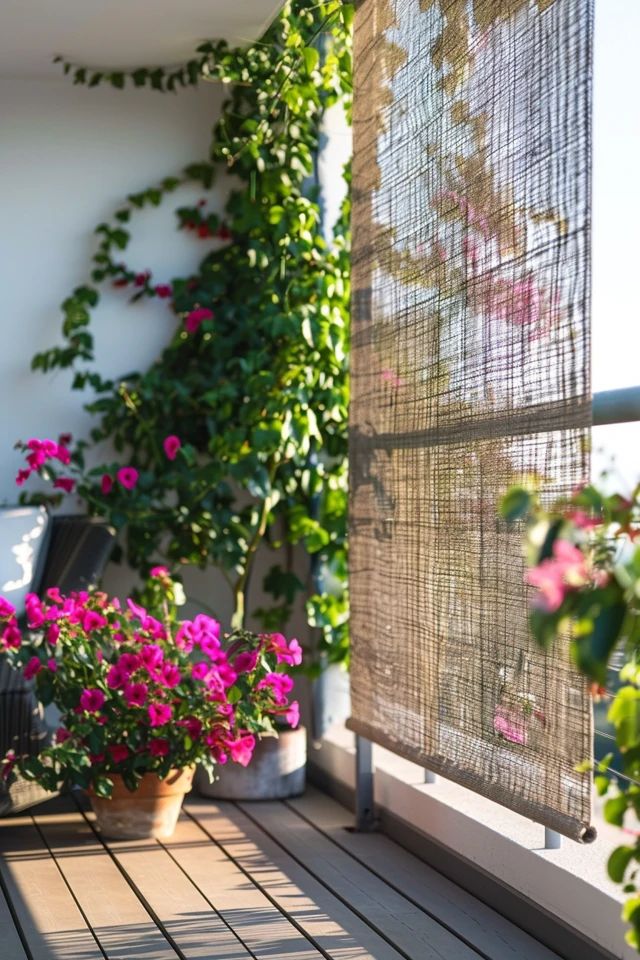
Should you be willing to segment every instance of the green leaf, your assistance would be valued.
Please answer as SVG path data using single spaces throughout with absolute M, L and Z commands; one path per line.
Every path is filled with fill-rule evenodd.
M 606 683 L 609 658 L 619 639 L 626 612 L 626 605 L 622 603 L 617 603 L 602 609 L 591 623 L 591 630 L 574 641 L 572 645 L 572 652 L 574 660 L 579 670 L 592 680 L 602 685 Z
M 123 72 L 116 72 L 110 74 L 110 81 L 112 86 L 117 89 L 123 89 L 125 85 L 125 76 Z
M 611 798 L 606 801 L 604 807 L 604 815 L 607 822 L 622 827 L 625 814 L 628 806 L 626 797 L 623 793 Z
M 613 851 L 608 860 L 607 865 L 607 869 L 609 876 L 614 883 L 623 883 L 625 873 L 629 864 L 636 854 L 636 848 L 628 846 L 620 846 Z
M 618 691 L 610 706 L 607 717 L 609 722 L 613 724 L 616 730 L 616 737 L 618 744 L 623 751 L 640 745 L 640 690 L 634 686 L 625 686 Z
M 313 73 L 319 62 L 319 51 L 312 47 L 303 47 L 302 53 L 306 69 L 308 73 Z
M 501 500 L 499 509 L 501 517 L 508 522 L 514 522 L 524 518 L 530 510 L 533 502 L 533 497 L 525 488 L 514 486 L 508 490 Z

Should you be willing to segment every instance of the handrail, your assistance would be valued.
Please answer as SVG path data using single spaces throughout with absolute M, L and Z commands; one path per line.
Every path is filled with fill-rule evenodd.
M 598 426 L 640 421 L 640 386 L 602 391 L 593 395 L 592 403 L 593 417 L 593 425 Z

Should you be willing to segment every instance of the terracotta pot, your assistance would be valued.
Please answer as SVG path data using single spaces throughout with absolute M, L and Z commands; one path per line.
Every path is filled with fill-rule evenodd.
M 171 770 L 163 781 L 155 773 L 148 773 L 143 776 L 137 791 L 130 791 L 124 784 L 120 775 L 110 774 L 114 787 L 112 797 L 107 799 L 99 797 L 90 789 L 89 795 L 99 829 L 107 837 L 115 839 L 168 838 L 174 832 L 184 796 L 191 789 L 194 771 L 193 767 Z
M 219 777 L 211 783 L 206 772 L 202 767 L 196 772 L 195 787 L 201 795 L 210 798 L 232 800 L 267 800 L 282 799 L 299 795 L 305 790 L 306 730 L 302 727 L 295 729 L 281 731 L 278 737 L 266 737 L 258 741 L 251 761 L 246 768 L 231 762 L 219 768 Z

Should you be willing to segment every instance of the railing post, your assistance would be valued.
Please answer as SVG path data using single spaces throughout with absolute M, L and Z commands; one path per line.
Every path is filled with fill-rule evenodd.
M 437 776 L 434 772 L 430 770 L 425 768 L 424 771 L 424 784 L 435 784 L 437 781 Z
M 562 845 L 562 835 L 552 830 L 545 826 L 545 836 L 544 849 L 560 849 Z
M 372 742 L 356 734 L 356 780 L 355 799 L 356 831 L 361 832 L 371 832 L 375 827 L 374 802 L 374 779 L 372 749 Z

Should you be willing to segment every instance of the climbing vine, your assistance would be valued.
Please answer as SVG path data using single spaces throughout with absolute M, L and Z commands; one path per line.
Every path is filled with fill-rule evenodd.
M 95 417 L 90 439 L 74 445 L 68 466 L 50 458 L 37 468 L 59 487 L 76 489 L 93 513 L 105 516 L 121 531 L 128 561 L 143 574 L 158 561 L 168 562 L 175 574 L 181 565 L 218 566 L 234 595 L 235 625 L 244 623 L 247 590 L 258 548 L 283 546 L 287 562 L 272 565 L 263 584 L 274 603 L 256 613 L 268 628 L 283 626 L 300 591 L 306 593 L 309 622 L 321 632 L 320 651 L 331 660 L 343 660 L 348 649 L 346 574 L 346 456 L 349 271 L 349 196 L 328 241 L 313 180 L 323 114 L 340 100 L 348 111 L 351 86 L 351 4 L 290 0 L 262 40 L 245 49 L 229 49 L 224 42 L 201 44 L 197 56 L 179 69 L 141 68 L 130 73 L 94 71 L 62 61 L 64 70 L 76 84 L 149 87 L 165 93 L 212 78 L 229 85 L 230 94 L 213 129 L 209 157 L 127 198 L 110 221 L 99 224 L 90 280 L 76 288 L 63 304 L 62 342 L 34 356 L 34 370 L 72 369 L 74 389 L 93 391 L 85 408 Z M 117 289 L 132 302 L 146 297 L 171 310 L 177 323 L 171 342 L 147 370 L 116 379 L 104 379 L 95 352 L 91 316 L 105 284 Z M 164 203 L 185 182 L 196 182 L 203 195 L 197 204 L 174 209 L 178 228 L 215 242 L 191 276 L 159 277 L 125 259 L 138 210 Z M 220 170 L 232 169 L 235 184 L 221 214 L 209 210 L 208 194 Z M 301 543 L 312 558 L 306 578 L 293 568 L 293 547 Z M 111 462 L 95 464 L 96 453 L 108 441 L 116 454 Z

